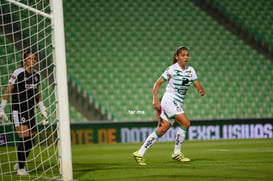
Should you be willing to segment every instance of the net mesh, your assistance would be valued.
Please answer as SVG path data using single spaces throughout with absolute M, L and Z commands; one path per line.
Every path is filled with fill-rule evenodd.
M 18 176 L 14 166 L 18 161 L 17 154 L 17 148 L 20 143 L 20 140 L 15 130 L 11 116 L 11 96 L 4 110 L 10 121 L 3 122 L 0 126 L 0 180 L 18 180 L 23 178 L 25 180 L 58 180 L 61 178 L 58 151 L 58 122 L 56 116 L 56 98 L 53 56 L 52 33 L 51 19 L 31 10 L 34 9 L 47 14 L 51 14 L 50 4 L 49 0 L 28 0 L 16 1 L 30 8 L 22 7 L 5 0 L 0 0 L 0 11 L 1 15 L 0 20 L 0 95 L 2 99 L 9 80 L 14 70 L 20 67 L 23 53 L 27 51 L 35 52 L 36 58 L 36 62 L 35 69 L 41 74 L 40 87 L 40 93 L 45 106 L 48 117 L 49 124 L 43 126 L 39 108 L 35 106 L 35 115 L 37 130 L 37 134 L 32 137 L 33 142 L 33 146 L 28 157 L 24 168 L 29 172 L 29 176 Z

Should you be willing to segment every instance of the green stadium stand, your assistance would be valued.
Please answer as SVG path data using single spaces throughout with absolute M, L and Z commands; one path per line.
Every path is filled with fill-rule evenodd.
M 190 119 L 211 119 L 258 118 L 273 117 L 273 94 L 272 90 L 273 80 L 273 62 L 267 59 L 238 39 L 222 26 L 188 0 L 181 1 L 177 0 L 172 1 L 164 0 L 149 1 L 121 0 L 97 1 L 72 0 L 64 2 L 65 25 L 67 52 L 67 63 L 69 75 L 76 78 L 83 88 L 99 99 L 105 109 L 109 109 L 117 115 L 114 121 L 155 120 L 155 111 L 152 107 L 152 88 L 155 81 L 172 62 L 172 54 L 177 46 L 184 45 L 189 48 L 191 58 L 189 64 L 195 68 L 206 91 L 206 97 L 200 97 L 192 85 L 187 95 L 184 108 Z M 139 111 L 139 114 L 129 114 L 130 110 Z M 164 92 L 165 86 L 160 89 L 160 96 Z
M 70 122 L 74 123 L 77 122 L 88 122 L 87 118 L 86 118 L 74 107 L 70 104 L 69 106 Z
M 238 1 L 222 0 L 213 0 L 213 2 L 230 16 L 237 21 L 240 21 L 240 23 L 247 27 L 250 31 L 252 31 L 257 34 L 258 38 L 260 38 L 268 43 L 273 43 L 273 37 L 272 30 L 273 18 L 272 20 L 273 14 L 273 10 L 272 12 L 273 5 L 273 1 L 263 0 L 258 1 L 254 0 L 242 0 Z

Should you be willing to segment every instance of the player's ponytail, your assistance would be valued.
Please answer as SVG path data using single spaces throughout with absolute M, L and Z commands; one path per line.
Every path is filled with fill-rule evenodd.
M 173 59 L 173 64 L 175 64 L 177 62 L 176 57 L 180 52 L 184 50 L 188 50 L 188 48 L 184 46 L 180 46 L 182 47 L 178 47 L 175 51 Z

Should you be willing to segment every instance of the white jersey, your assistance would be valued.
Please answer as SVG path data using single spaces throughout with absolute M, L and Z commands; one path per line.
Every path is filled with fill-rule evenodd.
M 190 86 L 192 82 L 198 79 L 197 75 L 193 67 L 189 66 L 186 66 L 186 69 L 184 70 L 177 64 L 179 63 L 175 63 L 167 68 L 166 71 L 160 76 L 166 81 L 168 81 L 165 94 L 167 94 L 173 98 L 173 99 L 179 103 L 183 104 L 186 93 Z

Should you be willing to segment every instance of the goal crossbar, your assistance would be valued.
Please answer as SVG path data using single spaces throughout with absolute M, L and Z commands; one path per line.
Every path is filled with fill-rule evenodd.
M 41 15 L 48 18 L 52 19 L 52 16 L 51 15 L 36 9 L 28 6 L 15 0 L 6 0 L 7 2 L 17 5 L 17 6 L 22 8 L 27 9 L 33 12 Z

